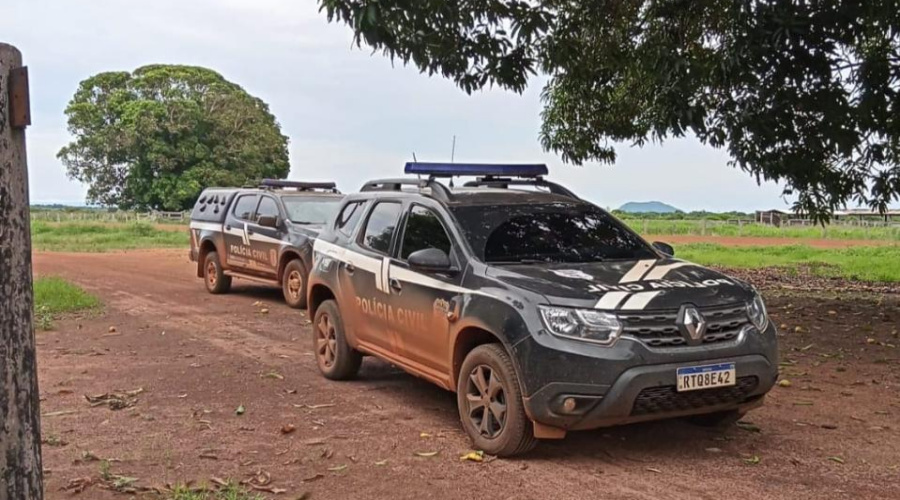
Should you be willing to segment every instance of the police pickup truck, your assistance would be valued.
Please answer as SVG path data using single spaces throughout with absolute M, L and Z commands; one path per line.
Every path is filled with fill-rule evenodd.
M 409 163 L 405 172 L 427 177 L 375 180 L 344 200 L 335 221 L 323 229 L 314 245 L 314 262 L 309 281 L 309 311 L 313 321 L 315 354 L 320 371 L 331 380 L 355 377 L 363 354 L 376 356 L 457 394 L 459 416 L 476 449 L 505 457 L 529 451 L 539 439 L 562 438 L 568 431 L 682 416 L 704 425 L 723 425 L 760 405 L 777 378 L 776 328 L 768 318 L 762 299 L 750 285 L 702 266 L 674 258 L 671 245 L 648 243 L 607 212 L 579 198 L 563 186 L 544 180 L 545 165 L 477 165 Z M 455 189 L 437 181 L 439 177 L 473 175 L 477 178 Z
M 190 224 L 191 260 L 198 263 L 197 276 L 204 279 L 207 290 L 214 294 L 227 293 L 233 277 L 281 287 L 287 304 L 295 308 L 306 307 L 306 283 L 312 260 L 312 245 L 321 228 L 331 219 L 343 198 L 334 183 L 317 183 L 276 180 L 264 180 L 258 188 L 209 188 L 203 191 L 192 211 Z

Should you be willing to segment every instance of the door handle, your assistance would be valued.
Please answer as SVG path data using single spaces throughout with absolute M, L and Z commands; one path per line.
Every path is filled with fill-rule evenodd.
M 226 230 L 230 230 L 232 229 L 231 225 L 226 225 L 225 228 Z
M 402 288 L 401 284 L 398 279 L 392 278 L 389 280 L 389 284 L 390 288 L 398 292 L 400 292 Z
M 347 273 L 351 275 L 353 274 L 355 270 L 355 266 L 351 263 L 348 262 L 343 264 Z

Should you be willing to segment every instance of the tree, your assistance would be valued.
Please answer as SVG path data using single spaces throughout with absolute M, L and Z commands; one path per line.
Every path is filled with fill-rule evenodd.
M 75 139 L 59 151 L 58 156 L 67 168 L 69 176 L 89 185 L 88 201 L 128 209 L 158 209 L 176 211 L 190 208 L 203 188 L 214 185 L 238 186 L 264 178 L 285 178 L 289 170 L 287 140 L 266 104 L 212 70 L 198 67 L 171 65 L 152 65 L 139 68 L 133 72 L 104 72 L 82 81 L 66 110 L 69 130 Z
M 470 93 L 491 84 L 520 93 L 538 72 L 548 76 L 542 95 L 544 107 L 540 138 L 544 147 L 577 166 L 589 161 L 614 162 L 616 141 L 640 145 L 690 133 L 706 144 L 729 151 L 732 164 L 757 178 L 784 182 L 786 195 L 796 194 L 796 208 L 821 219 L 852 200 L 883 210 L 900 195 L 900 53 L 900 1 L 872 0 L 866 2 L 763 0 L 476 0 L 467 2 L 434 0 L 318 0 L 329 20 L 347 23 L 355 32 L 355 39 L 430 74 L 439 73 Z
M 24 124 L 12 118 L 15 98 L 10 90 L 19 85 L 10 84 L 12 70 L 22 67 L 22 54 L 14 47 L 0 42 L 0 236 L 0 340 L 0 500 L 39 500 L 43 498 L 43 485 L 40 430 L 40 410 L 33 317 L 33 300 L 28 180 Z M 21 111 L 25 100 L 19 99 L 16 108 Z M 18 95 L 28 95 L 20 89 Z

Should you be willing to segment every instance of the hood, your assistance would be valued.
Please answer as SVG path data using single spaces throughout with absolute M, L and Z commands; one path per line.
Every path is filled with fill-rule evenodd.
M 630 310 L 677 309 L 686 302 L 699 307 L 718 306 L 746 302 L 752 299 L 754 291 L 748 284 L 702 266 L 676 259 L 667 259 L 611 261 L 576 264 L 557 263 L 553 264 L 527 264 L 489 267 L 487 274 L 509 285 L 526 289 L 544 296 L 550 304 L 573 307 L 585 307 L 609 310 Z

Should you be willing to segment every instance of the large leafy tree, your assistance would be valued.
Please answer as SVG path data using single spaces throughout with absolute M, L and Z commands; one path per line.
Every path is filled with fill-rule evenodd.
M 738 0 L 318 0 L 329 19 L 346 23 L 355 31 L 356 40 L 428 72 L 452 79 L 467 93 L 492 85 L 521 92 L 536 73 L 548 76 L 542 95 L 544 106 L 541 142 L 571 164 L 615 161 L 615 143 L 642 144 L 691 133 L 712 147 L 727 148 L 734 165 L 761 179 L 781 181 L 797 201 L 797 208 L 820 218 L 849 202 L 862 202 L 882 210 L 900 194 L 900 53 L 900 2 L 893 0 L 841 1 Z
M 66 166 L 69 176 L 89 185 L 88 201 L 128 209 L 146 209 L 181 210 L 189 208 L 205 186 L 237 186 L 266 177 L 284 178 L 289 170 L 287 140 L 266 104 L 212 70 L 199 67 L 168 65 L 152 65 L 139 68 L 133 72 L 107 72 L 98 74 L 82 82 L 66 110 L 69 130 L 75 139 L 59 151 L 58 156 Z

